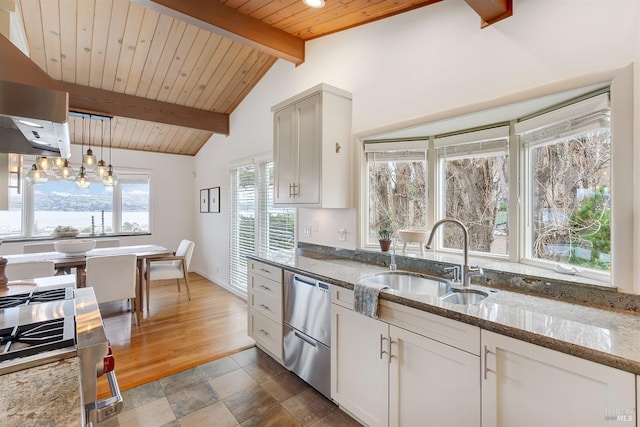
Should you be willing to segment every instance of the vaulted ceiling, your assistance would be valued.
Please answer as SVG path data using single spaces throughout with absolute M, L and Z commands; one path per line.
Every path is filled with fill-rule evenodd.
M 112 147 L 194 156 L 213 133 L 229 134 L 229 115 L 279 58 L 298 64 L 304 62 L 305 41 L 441 1 L 326 0 L 325 8 L 313 9 L 298 0 L 17 0 L 17 10 L 21 17 L 31 59 L 52 78 L 61 82 L 69 93 L 71 110 L 113 116 Z M 511 0 L 465 0 L 480 16 L 481 25 L 488 25 L 511 15 Z M 72 143 L 80 145 L 82 136 L 82 119 L 69 116 Z M 92 142 L 100 141 L 99 130 L 94 125 Z

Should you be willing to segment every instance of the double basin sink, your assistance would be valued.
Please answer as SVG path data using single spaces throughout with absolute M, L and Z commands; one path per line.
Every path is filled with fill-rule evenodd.
M 409 296 L 429 296 L 437 298 L 443 302 L 454 304 L 467 305 L 475 304 L 486 298 L 488 294 L 482 291 L 468 288 L 452 288 L 450 282 L 444 279 L 423 275 L 417 273 L 397 271 L 390 271 L 370 276 L 364 279 L 368 282 L 385 285 L 394 290 L 400 295 Z

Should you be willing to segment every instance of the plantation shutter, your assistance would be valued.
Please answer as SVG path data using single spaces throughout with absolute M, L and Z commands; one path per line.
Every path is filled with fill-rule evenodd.
M 252 164 L 231 169 L 229 198 L 230 208 L 230 247 L 229 251 L 230 267 L 230 286 L 246 296 L 247 286 L 247 256 L 255 253 L 255 219 L 256 211 L 255 168 Z
M 290 249 L 294 247 L 295 233 L 295 210 L 292 208 L 275 208 L 273 204 L 274 200 L 274 177 L 273 162 L 263 162 L 259 164 L 259 170 L 257 186 L 258 188 L 258 228 L 259 232 L 258 245 L 258 249 L 259 253 L 267 253 L 273 250 L 284 249 Z

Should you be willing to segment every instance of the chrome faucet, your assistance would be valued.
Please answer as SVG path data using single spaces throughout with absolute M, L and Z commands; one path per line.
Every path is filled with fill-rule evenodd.
M 468 263 L 468 241 L 469 239 L 467 227 L 459 220 L 451 218 L 444 218 L 444 219 L 437 221 L 433 226 L 428 240 L 426 244 L 426 249 L 431 249 L 431 245 L 436 229 L 441 225 L 447 223 L 451 223 L 459 225 L 462 228 L 464 237 L 463 243 L 464 245 L 463 249 L 464 263 L 462 267 L 462 281 L 463 287 L 470 287 L 471 279 L 472 276 L 482 275 L 484 271 L 479 267 L 470 267 Z
M 397 271 L 396 258 L 395 243 L 394 239 L 391 239 L 391 259 L 389 267 L 390 271 Z

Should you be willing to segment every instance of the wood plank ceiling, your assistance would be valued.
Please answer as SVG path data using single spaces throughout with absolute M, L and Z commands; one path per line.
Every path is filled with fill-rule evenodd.
M 17 4 L 22 20 L 31 59 L 54 79 L 62 82 L 70 94 L 70 109 L 113 116 L 112 145 L 117 148 L 188 155 L 195 155 L 214 132 L 228 134 L 228 116 L 260 80 L 279 57 L 299 63 L 304 59 L 304 41 L 370 22 L 440 1 L 327 0 L 323 9 L 308 8 L 301 0 L 221 0 L 79 0 L 18 0 Z M 82 143 L 82 118 L 69 116 L 73 144 Z M 100 121 L 92 121 L 91 142 L 94 149 L 101 141 Z M 280 46 L 288 44 L 302 45 L 302 57 L 286 53 Z M 495 3 L 496 0 L 472 0 L 477 3 Z M 85 145 L 89 135 L 85 124 Z

